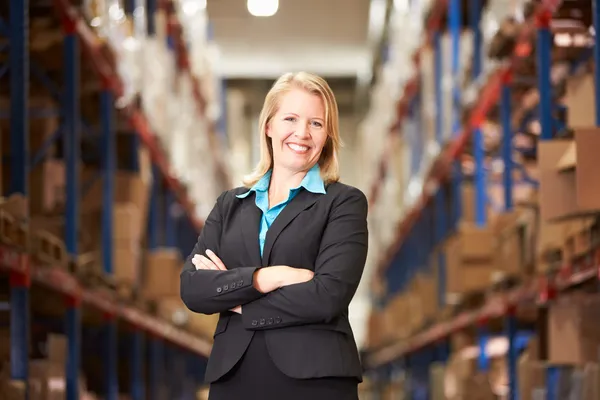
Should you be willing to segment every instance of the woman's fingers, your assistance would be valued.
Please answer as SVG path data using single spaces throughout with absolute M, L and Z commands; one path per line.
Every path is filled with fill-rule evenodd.
M 196 269 L 217 270 L 224 270 L 222 271 L 228 270 L 224 264 L 216 254 L 210 250 L 207 250 L 206 253 L 209 258 L 199 254 L 193 255 L 192 262 Z
M 201 260 L 199 255 L 194 255 L 192 259 L 192 262 L 194 266 L 195 266 L 197 270 L 201 269 L 205 269 L 203 264 Z
M 197 269 L 214 270 L 219 270 L 219 269 L 216 264 L 214 264 L 211 260 L 204 256 L 198 254 L 193 257 L 192 262 L 196 267 Z
M 200 257 L 201 261 L 206 268 L 207 269 L 213 270 L 217 270 L 219 269 L 216 264 L 206 257 L 201 255 Z
M 221 270 L 227 270 L 226 266 L 224 264 L 221 260 L 214 252 L 210 250 L 206 250 L 206 253 L 207 255 L 214 264 Z

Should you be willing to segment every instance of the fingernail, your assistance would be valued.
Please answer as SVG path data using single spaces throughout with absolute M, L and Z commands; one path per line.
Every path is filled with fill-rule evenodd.
M 211 253 L 209 254 L 215 254 L 211 251 L 213 250 L 207 249 L 206 252 L 207 254 Z

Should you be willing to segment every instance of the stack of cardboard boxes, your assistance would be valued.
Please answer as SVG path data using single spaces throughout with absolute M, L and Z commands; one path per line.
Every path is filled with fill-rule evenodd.
M 29 359 L 28 398 L 32 400 L 57 400 L 65 398 L 66 382 L 65 377 L 67 349 L 67 341 L 65 335 L 49 334 L 46 341 L 46 358 Z M 10 344 L 8 330 L 0 330 L 0 363 L 4 363 L 0 371 L 0 400 L 22 400 L 26 399 L 24 382 L 11 380 L 9 372 Z M 85 379 L 81 378 L 79 384 L 79 390 L 80 398 L 85 399 L 90 395 L 87 390 Z
M 480 226 L 476 223 L 475 216 L 474 189 L 472 185 L 465 183 L 463 187 L 462 199 L 463 205 L 462 218 L 454 235 L 447 239 L 443 249 L 446 260 L 447 282 L 446 290 L 448 295 L 460 297 L 468 293 L 487 290 L 495 281 L 508 277 L 522 277 L 528 273 L 526 262 L 527 240 L 523 226 L 524 212 L 519 208 L 506 213 L 494 213 L 486 206 L 487 222 L 484 226 Z M 532 218 L 525 218 L 526 223 L 532 223 Z
M 600 146 L 600 130 L 595 127 L 595 112 L 594 81 L 590 72 L 569 79 L 567 85 L 566 104 L 568 112 L 567 117 L 568 124 L 573 130 L 573 137 L 559 138 L 539 143 L 540 190 L 538 199 L 542 223 L 544 227 L 544 246 L 546 251 L 553 249 L 558 250 L 562 255 L 562 264 L 569 264 L 573 259 L 589 250 L 591 246 L 591 236 L 596 217 L 600 212 L 600 171 L 597 167 L 597 150 Z
M 531 340 L 527 349 L 520 357 L 518 365 L 519 398 L 525 400 L 536 400 L 535 393 L 544 393 L 546 388 L 546 380 L 549 368 L 553 368 L 556 372 L 557 379 L 556 384 L 557 398 L 574 398 L 584 400 L 595 400 L 600 398 L 600 362 L 599 353 L 600 347 L 599 302 L 598 298 L 575 298 L 564 299 L 551 306 L 549 311 L 548 328 L 547 361 L 542 361 L 538 349 L 540 343 L 536 340 Z

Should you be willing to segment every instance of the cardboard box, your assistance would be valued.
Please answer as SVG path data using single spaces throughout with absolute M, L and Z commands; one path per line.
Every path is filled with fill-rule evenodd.
M 162 248 L 147 253 L 145 259 L 145 274 L 143 282 L 143 291 L 145 299 L 154 300 L 175 296 L 179 296 L 179 286 L 180 274 L 182 269 L 183 261 L 178 249 Z
M 549 310 L 548 323 L 548 362 L 556 364 L 582 365 L 588 362 L 598 362 L 600 358 L 600 297 L 579 299 L 573 298 L 553 303 Z
M 437 273 L 436 269 L 429 272 L 421 272 L 415 275 L 411 284 L 411 291 L 419 300 L 422 310 L 424 319 L 434 318 L 439 308 L 438 284 Z
M 596 102 L 594 90 L 595 86 L 594 77 L 590 72 L 585 74 L 572 77 L 567 80 L 565 102 L 567 109 L 567 121 L 568 125 L 575 128 L 595 126 L 595 106 Z
M 498 216 L 489 222 L 488 226 L 481 227 L 469 222 L 460 223 L 457 233 L 446 241 L 444 248 L 446 259 L 446 289 L 447 293 L 459 294 L 486 289 L 492 284 L 496 276 L 501 274 L 513 276 L 524 274 L 524 239 L 519 229 L 520 225 L 517 211 Z
M 540 143 L 538 148 L 540 173 L 540 192 L 539 196 L 541 216 L 544 221 L 555 221 L 594 214 L 600 212 L 600 172 L 597 168 L 597 150 L 600 146 L 600 128 L 582 128 L 575 131 L 575 141 L 569 140 L 553 140 Z

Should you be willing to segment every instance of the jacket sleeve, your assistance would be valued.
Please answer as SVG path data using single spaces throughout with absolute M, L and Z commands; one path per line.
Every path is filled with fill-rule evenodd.
M 251 267 L 245 267 L 225 271 L 205 270 L 197 270 L 191 261 L 195 254 L 205 255 L 207 248 L 219 255 L 219 248 L 222 226 L 222 218 L 221 211 L 222 203 L 225 193 L 223 193 L 218 199 L 216 204 L 206 220 L 197 242 L 191 253 L 187 258 L 180 276 L 180 295 L 182 300 L 191 311 L 204 314 L 211 314 L 225 312 L 241 304 L 247 303 L 259 298 L 264 295 L 253 287 L 253 275 L 257 268 Z
M 368 207 L 367 199 L 359 189 L 351 188 L 345 196 L 340 196 L 338 204 L 333 206 L 321 242 L 315 265 L 315 274 L 312 280 L 304 283 L 283 287 L 261 298 L 242 306 L 242 317 L 245 328 L 251 330 L 262 330 L 318 323 L 327 323 L 342 314 L 347 308 L 356 291 L 363 273 L 368 247 L 367 213 Z

